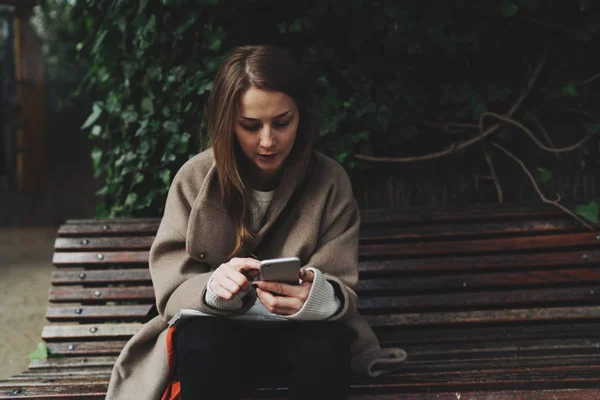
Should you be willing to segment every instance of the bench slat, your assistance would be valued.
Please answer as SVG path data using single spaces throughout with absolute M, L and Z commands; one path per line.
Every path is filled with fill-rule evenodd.
M 75 236 L 98 235 L 133 233 L 137 234 L 146 233 L 153 234 L 157 232 L 159 225 L 159 220 L 153 220 L 138 222 L 136 221 L 128 223 L 121 222 L 117 220 L 105 220 L 94 223 L 70 223 L 64 224 L 59 227 L 58 234 L 60 236 Z
M 58 266 L 64 265 L 81 264 L 111 264 L 120 263 L 125 264 L 129 263 L 148 264 L 149 255 L 149 251 L 108 251 L 110 252 L 102 251 L 98 252 L 55 252 L 53 258 L 53 263 Z
M 114 341 L 73 342 L 53 342 L 47 343 L 47 348 L 50 354 L 54 354 L 60 356 L 93 356 L 118 355 L 127 342 L 123 340 L 112 340 Z
M 383 223 L 376 225 L 361 226 L 360 237 L 361 242 L 366 243 L 381 241 L 395 241 L 421 239 L 449 239 L 453 240 L 465 238 L 474 238 L 509 236 L 521 234 L 553 234 L 575 232 L 582 232 L 586 231 L 579 223 L 572 219 L 566 220 L 543 220 L 535 221 L 523 220 L 507 222 L 503 221 L 472 224 L 445 224 L 429 226 L 407 226 L 403 224 L 390 225 Z
M 147 305 L 133 305 L 111 306 L 80 306 L 58 307 L 48 307 L 46 317 L 50 322 L 59 321 L 73 321 L 100 320 L 129 319 L 133 318 L 138 319 L 145 319 L 153 305 Z
M 100 324 L 78 325 L 54 325 L 44 326 L 42 332 L 42 339 L 50 341 L 54 340 L 75 339 L 86 339 L 99 338 L 103 339 L 110 338 L 127 338 L 132 336 L 144 325 L 140 323 L 122 323 L 118 324 Z
M 60 368 L 61 369 L 69 368 L 82 369 L 86 369 L 90 367 L 112 367 L 115 363 L 118 357 L 108 356 L 103 356 L 101 357 L 87 357 L 53 358 L 42 360 L 34 360 L 30 363 L 28 368 L 32 370 L 40 370 Z
M 370 313 L 381 312 L 385 310 L 413 312 L 429 310 L 468 308 L 480 308 L 501 307 L 506 308 L 507 306 L 520 307 L 524 305 L 536 306 L 551 305 L 558 306 L 562 304 L 587 304 L 600 302 L 600 285 L 586 287 L 576 287 L 556 289 L 542 289 L 499 291 L 480 293 L 469 293 L 437 294 L 404 296 L 380 296 L 376 297 L 362 296 L 358 301 L 358 306 L 361 311 Z
M 470 254 L 490 252 L 508 252 L 547 249 L 554 251 L 561 249 L 588 246 L 600 246 L 600 241 L 594 232 L 579 233 L 542 236 L 486 239 L 482 240 L 441 241 L 383 244 L 364 244 L 359 246 L 359 254 L 362 259 L 370 257 L 398 256 Z
M 125 250 L 150 249 L 155 236 L 136 236 L 134 237 L 100 237 L 78 238 L 64 238 L 58 237 L 55 241 L 54 247 L 56 251 L 73 250 L 81 250 L 88 251 L 112 249 Z
M 370 293 L 396 292 L 405 294 L 412 293 L 425 293 L 435 291 L 439 292 L 443 291 L 448 292 L 470 290 L 513 288 L 520 286 L 536 286 L 566 284 L 592 284 L 600 282 L 600 270 L 580 269 L 561 269 L 546 271 L 530 271 L 506 273 L 500 273 L 439 276 L 435 277 L 408 277 L 392 279 L 388 278 L 384 279 L 359 280 L 356 290 L 363 294 Z
M 365 315 L 365 318 L 372 327 L 381 327 L 426 326 L 430 325 L 435 326 L 452 324 L 453 325 L 481 323 L 501 323 L 559 321 L 580 321 L 600 319 L 600 306 L 589 306 L 584 308 L 580 307 L 531 308 L 492 310 L 486 310 L 451 312 L 442 312 L 372 315 Z
M 116 284 L 123 283 L 142 283 L 151 284 L 151 276 L 148 268 L 142 269 L 130 269 L 108 270 L 101 270 L 97 271 L 91 270 L 81 271 L 83 270 L 71 271 L 53 271 L 51 277 L 51 283 L 54 285 L 63 285 L 89 283 L 112 283 Z
M 59 287 L 53 287 L 50 292 L 49 299 L 50 302 L 102 301 L 141 301 L 154 302 L 154 292 L 152 286 L 124 287 L 83 288 L 68 286 L 61 286 Z
M 546 253 L 486 255 L 470 256 L 460 256 L 400 259 L 387 259 L 367 261 L 363 260 L 359 264 L 359 270 L 363 277 L 377 276 L 381 277 L 397 275 L 418 274 L 426 274 L 431 275 L 443 273 L 459 273 L 469 271 L 516 270 L 528 268 L 546 269 L 560 267 L 574 267 L 585 265 L 592 267 L 600 264 L 600 251 L 588 249 L 584 251 Z

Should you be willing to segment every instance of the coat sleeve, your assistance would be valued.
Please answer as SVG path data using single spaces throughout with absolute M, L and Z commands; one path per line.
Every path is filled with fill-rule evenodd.
M 165 207 L 165 212 L 154 241 L 151 247 L 149 261 L 149 267 L 155 293 L 157 309 L 164 320 L 169 321 L 180 309 L 192 309 L 215 315 L 231 314 L 243 312 L 247 307 L 234 311 L 218 310 L 207 305 L 205 301 L 206 285 L 213 272 L 209 264 L 193 258 L 189 254 L 186 249 L 186 238 L 187 228 L 192 206 L 199 190 L 191 185 L 198 181 L 197 177 L 190 183 L 186 182 L 185 166 L 176 176 L 170 188 Z
M 354 290 L 358 280 L 358 255 L 360 216 L 358 205 L 354 197 L 350 181 L 345 171 L 341 170 L 336 180 L 336 185 L 330 191 L 329 198 L 321 219 L 320 231 L 316 249 L 309 259 L 307 266 L 316 268 L 323 272 L 327 281 L 331 283 L 336 293 L 337 298 L 342 302 L 341 308 L 329 320 L 342 320 L 356 313 L 357 301 L 357 296 Z

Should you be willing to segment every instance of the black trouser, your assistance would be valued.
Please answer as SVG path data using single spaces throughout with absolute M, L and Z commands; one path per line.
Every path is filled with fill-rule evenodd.
M 347 399 L 350 381 L 350 336 L 346 327 L 338 322 L 246 322 L 214 317 L 196 317 L 180 327 L 177 334 L 178 372 L 181 384 L 182 400 L 205 399 L 239 399 L 243 391 L 258 386 L 266 379 L 270 382 L 281 382 L 289 387 L 291 399 L 325 399 L 330 400 Z

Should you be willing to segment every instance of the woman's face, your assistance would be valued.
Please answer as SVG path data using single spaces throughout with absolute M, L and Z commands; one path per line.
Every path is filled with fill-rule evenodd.
M 283 92 L 267 91 L 252 87 L 241 95 L 235 118 L 235 134 L 242 150 L 250 162 L 253 171 L 249 171 L 256 189 L 270 189 L 274 178 L 281 169 L 292 149 L 295 141 L 299 118 L 297 106 L 294 100 Z

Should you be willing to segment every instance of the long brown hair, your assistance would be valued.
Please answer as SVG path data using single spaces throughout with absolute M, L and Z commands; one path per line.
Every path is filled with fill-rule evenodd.
M 293 58 L 278 48 L 268 45 L 238 47 L 233 49 L 218 69 L 207 104 L 205 112 L 206 128 L 212 143 L 222 201 L 225 209 L 233 221 L 236 231 L 236 245 L 229 257 L 238 254 L 256 235 L 251 226 L 250 204 L 254 200 L 251 191 L 244 183 L 240 174 L 239 164 L 244 156 L 234 133 L 234 120 L 236 116 L 236 108 L 242 94 L 251 87 L 266 90 L 283 92 L 294 100 L 299 110 L 299 122 L 294 146 L 286 161 L 296 159 L 311 150 L 317 133 L 316 120 L 313 111 L 311 94 L 307 80 L 301 68 Z

